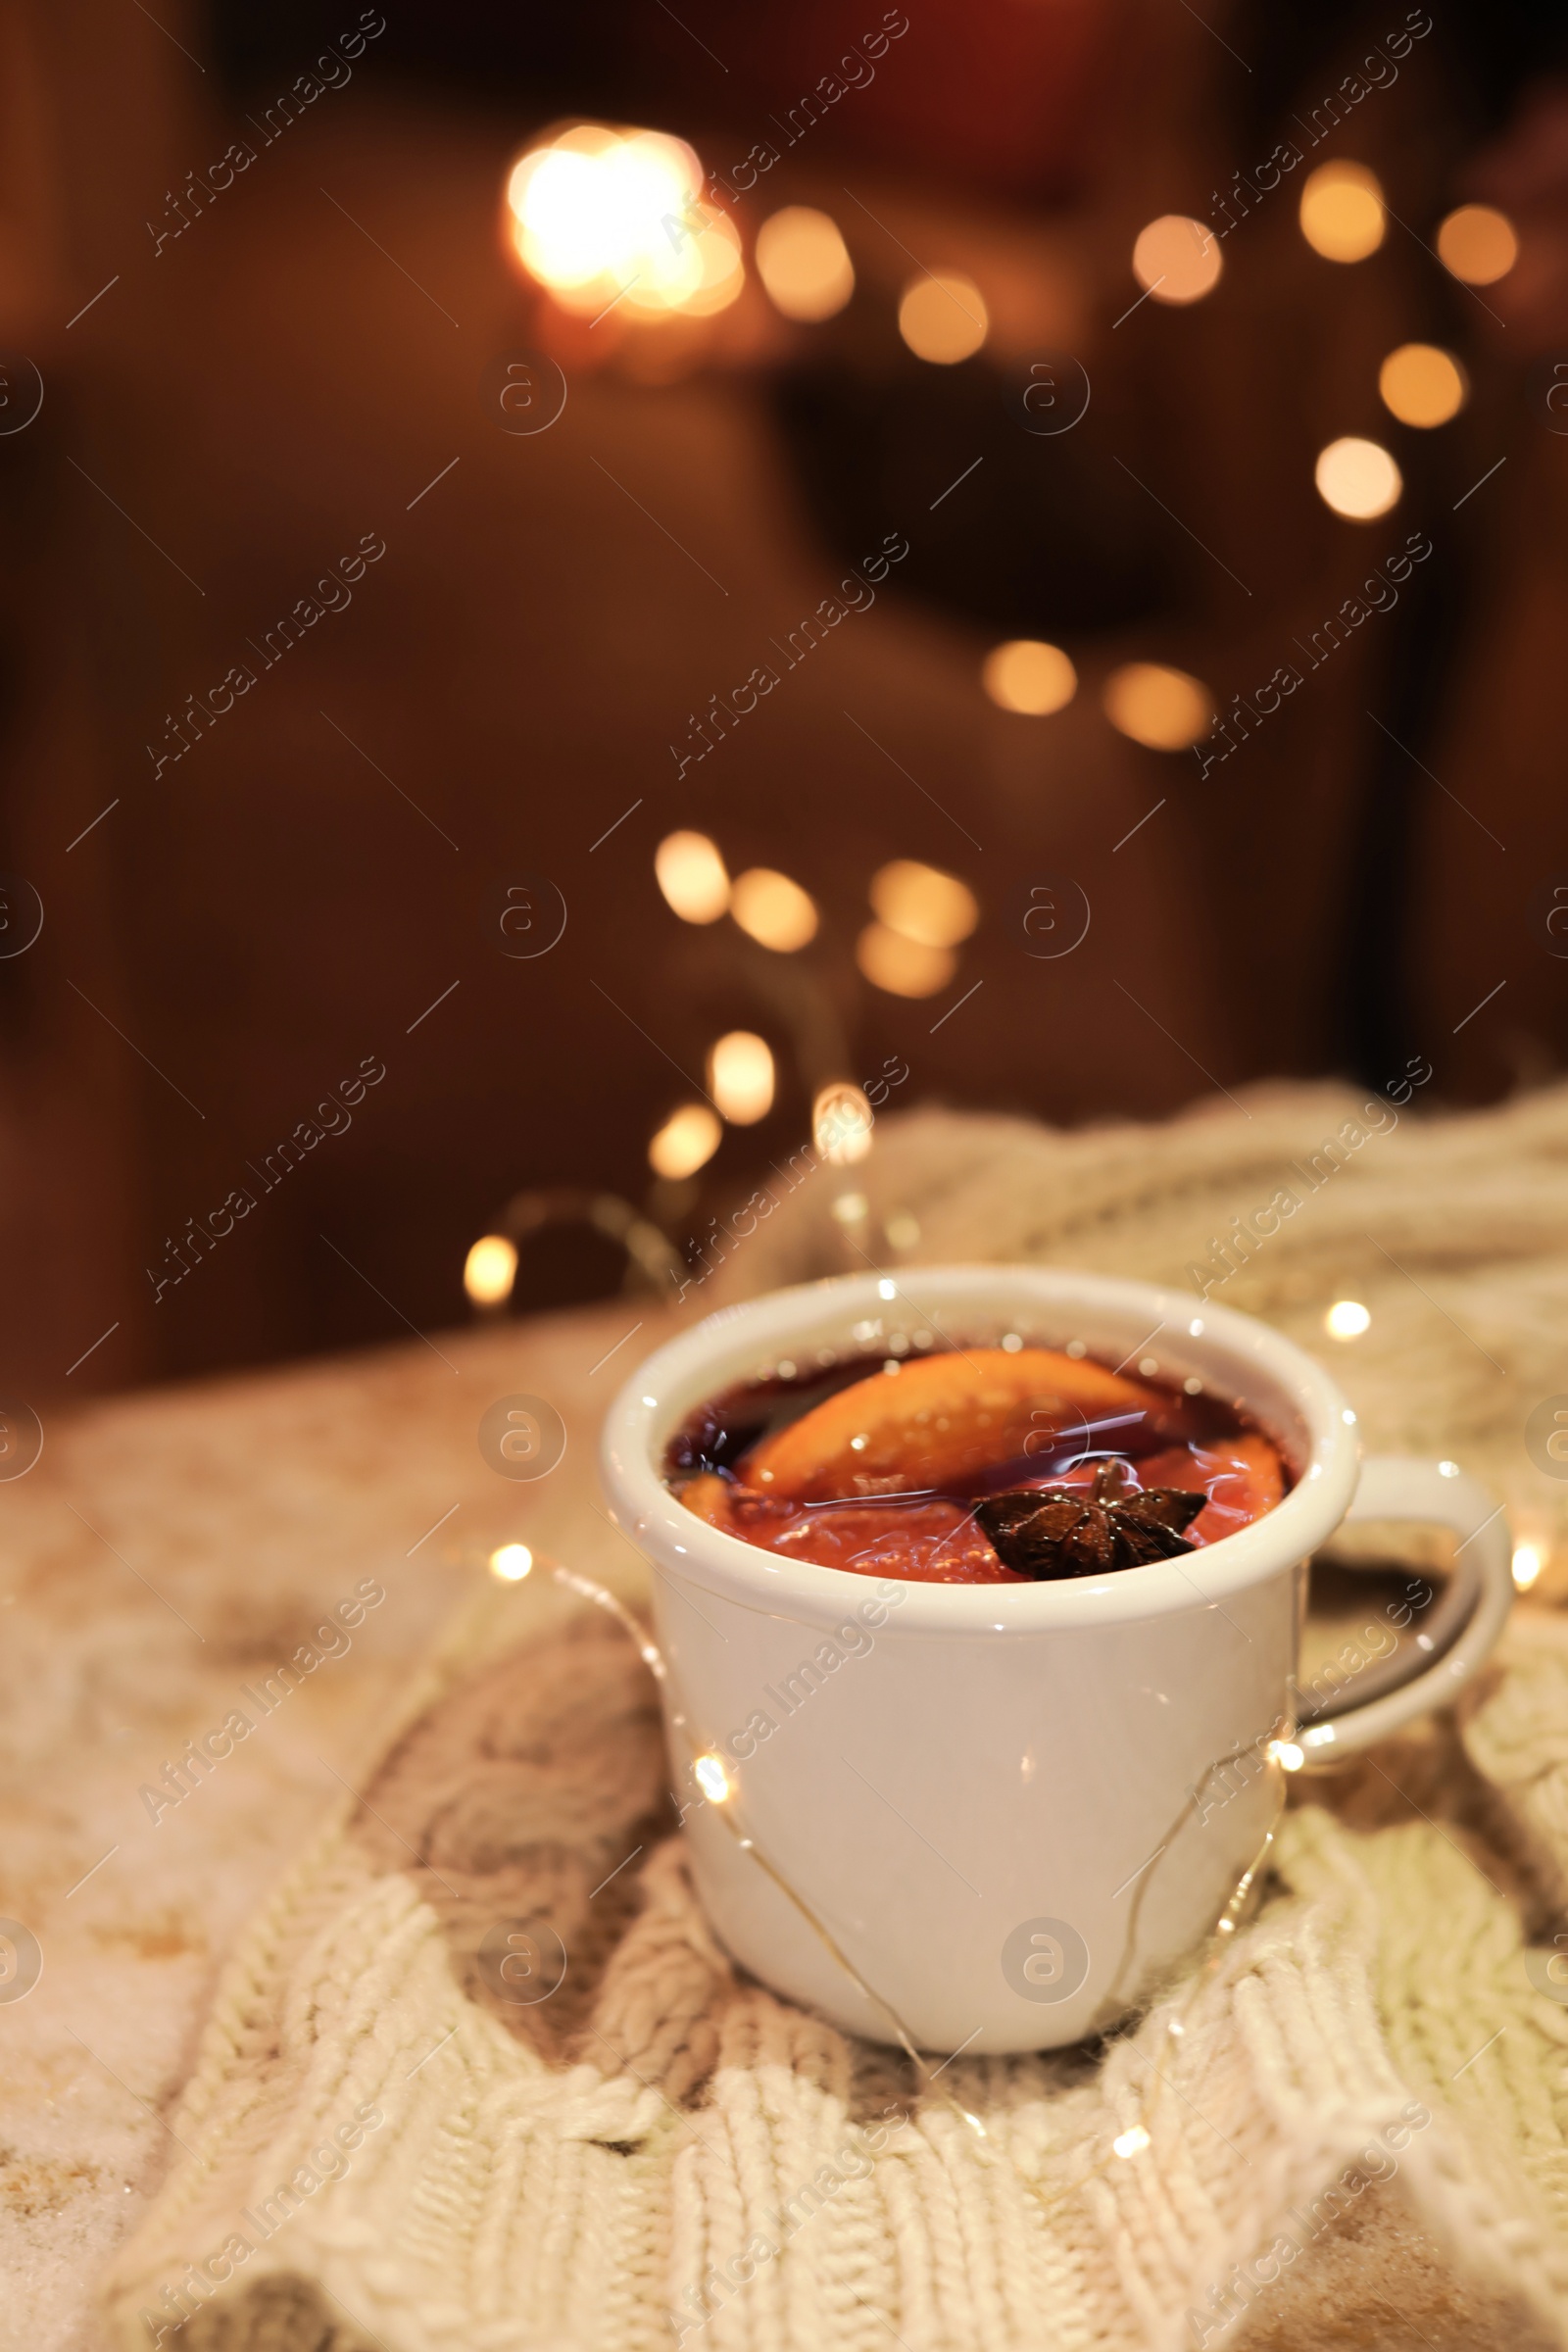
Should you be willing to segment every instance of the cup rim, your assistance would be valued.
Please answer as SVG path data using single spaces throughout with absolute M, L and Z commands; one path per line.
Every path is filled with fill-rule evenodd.
M 981 1261 L 823 1278 L 725 1307 L 665 1344 L 630 1375 L 608 1411 L 601 1446 L 601 1473 L 612 1518 L 662 1574 L 763 1613 L 825 1626 L 845 1621 L 868 1597 L 898 1591 L 898 1628 L 961 1635 L 1029 1634 L 1129 1621 L 1211 1604 L 1304 1560 L 1341 1521 L 1354 1494 L 1361 1456 L 1357 1419 L 1329 1374 L 1300 1348 L 1262 1321 L 1184 1291 L 1073 1269 Z M 924 1299 L 950 1316 L 1002 1291 L 1030 1309 L 1066 1308 L 1177 1330 L 1179 1355 L 1197 1370 L 1221 1366 L 1279 1392 L 1299 1418 L 1296 1483 L 1272 1512 L 1194 1554 L 1090 1578 L 1002 1586 L 888 1580 L 775 1554 L 710 1526 L 681 1503 L 664 1483 L 661 1460 L 669 1437 L 692 1406 L 790 1346 L 823 1318 L 885 1305 L 888 1281 L 917 1315 Z

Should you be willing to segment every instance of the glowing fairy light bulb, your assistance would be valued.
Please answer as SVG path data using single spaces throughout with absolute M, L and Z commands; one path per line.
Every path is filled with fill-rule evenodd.
M 813 1143 L 818 1156 L 828 1165 L 838 1167 L 852 1166 L 864 1159 L 870 1152 L 873 1114 L 869 1101 L 861 1089 L 846 1080 L 825 1085 L 816 1095 L 812 1108 Z
M 702 162 L 687 142 L 660 132 L 582 122 L 520 157 L 509 172 L 506 193 L 513 246 L 524 268 L 565 309 L 583 315 L 602 312 L 612 303 L 649 318 L 677 312 L 703 317 L 727 306 L 740 293 L 745 276 L 739 238 L 731 220 L 705 202 Z
M 1348 1342 L 1361 1336 L 1369 1329 L 1372 1320 L 1370 1310 L 1359 1300 L 1342 1299 L 1334 1302 L 1325 1313 L 1324 1323 L 1329 1336 Z
M 1180 215 L 1165 215 L 1148 223 L 1135 241 L 1132 260 L 1134 275 L 1154 302 L 1183 307 L 1201 299 L 1218 283 L 1223 267 L 1218 239 L 1202 221 Z
M 687 1103 L 674 1110 L 651 1139 L 648 1149 L 649 1163 L 657 1176 L 677 1182 L 698 1172 L 715 1152 L 722 1136 L 722 1126 L 716 1113 L 705 1103 Z
M 1073 662 L 1063 650 L 1048 642 L 1035 640 L 1011 640 L 995 647 L 982 665 L 982 687 L 991 701 L 1004 710 L 1030 716 L 1050 715 L 1066 707 L 1076 693 L 1077 677 Z
M 872 906 L 881 922 L 905 938 L 927 948 L 950 949 L 969 937 L 979 920 L 978 903 L 969 887 L 952 874 L 916 860 L 898 858 L 881 867 L 872 878 L 869 895 Z
M 1491 206 L 1464 205 L 1447 215 L 1436 234 L 1439 258 L 1453 276 L 1470 285 L 1493 283 L 1512 270 L 1519 251 L 1518 237 L 1507 217 Z
M 491 1552 L 488 1563 L 491 1574 L 500 1581 L 512 1583 L 520 1582 L 528 1576 L 534 1564 L 532 1552 L 529 1547 L 519 1543 L 513 1543 L 500 1546 Z
M 773 868 L 749 868 L 735 880 L 729 908 L 735 923 L 760 944 L 778 954 L 792 954 L 809 943 L 818 929 L 818 911 L 809 894 L 787 875 Z
M 989 330 L 989 316 L 985 302 L 973 280 L 957 271 L 923 272 L 907 284 L 900 303 L 898 319 L 901 336 L 913 355 L 933 365 L 950 366 L 965 360 L 982 346 Z
M 1188 749 L 1211 724 L 1214 714 L 1213 697 L 1201 681 L 1170 665 L 1133 662 L 1116 667 L 1105 680 L 1102 703 L 1112 725 L 1130 739 L 1152 750 L 1176 751 Z
M 884 992 L 913 999 L 934 995 L 950 984 L 958 963 L 953 950 L 928 946 L 910 939 L 879 920 L 864 927 L 857 939 L 856 962 L 864 977 Z
M 516 1272 L 517 1252 L 510 1239 L 497 1235 L 488 1235 L 475 1242 L 467 1252 L 464 1273 L 464 1287 L 469 1299 L 479 1305 L 498 1305 L 510 1297 Z
M 855 289 L 854 268 L 842 234 L 829 215 L 806 206 L 788 206 L 768 218 L 759 232 L 756 249 L 757 266 L 769 298 L 784 316 L 801 322 L 819 322 L 839 313 L 849 301 Z
M 1382 363 L 1378 378 L 1380 395 L 1392 414 L 1406 425 L 1428 430 L 1450 420 L 1463 408 L 1469 391 L 1466 373 L 1456 358 L 1440 347 L 1423 343 L 1407 343 L 1391 352 Z
M 1381 183 L 1369 168 L 1348 161 L 1326 163 L 1311 173 L 1302 187 L 1298 216 L 1301 231 L 1308 244 L 1322 257 L 1345 265 L 1363 260 L 1379 249 L 1386 234 L 1386 210 Z
M 682 919 L 693 924 L 708 924 L 721 917 L 730 905 L 730 880 L 721 855 L 710 839 L 698 831 L 680 830 L 665 836 L 655 853 L 655 877 L 668 906 Z
M 724 1803 L 733 1794 L 733 1784 L 724 1760 L 715 1752 L 710 1751 L 695 1758 L 693 1767 L 694 1775 L 705 1796 L 713 1803 Z
M 708 1060 L 708 1089 L 722 1117 L 736 1125 L 754 1124 L 763 1118 L 772 1106 L 775 1088 L 774 1056 L 764 1039 L 750 1031 L 732 1031 L 718 1039 L 710 1049 Z
M 1319 494 L 1332 511 L 1348 519 L 1370 520 L 1387 514 L 1399 500 L 1403 487 L 1400 469 L 1391 454 L 1375 441 L 1357 436 L 1344 436 L 1328 445 L 1317 458 L 1314 478 Z

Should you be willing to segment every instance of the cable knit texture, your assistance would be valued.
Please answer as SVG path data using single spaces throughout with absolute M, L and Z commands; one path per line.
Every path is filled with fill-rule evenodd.
M 1568 2346 L 1568 1987 L 1552 1972 L 1568 1872 L 1568 1626 L 1548 1607 L 1522 1608 L 1494 1666 L 1462 1706 L 1331 1777 L 1296 1787 L 1252 1923 L 1108 2043 L 1032 2058 L 953 2059 L 924 2092 L 897 2053 L 854 2042 L 745 1978 L 715 1942 L 688 1884 L 650 1677 L 618 1628 L 538 1584 L 486 1592 L 455 1630 L 361 1787 L 254 1923 L 227 1968 L 174 2129 L 186 2151 L 106 2285 L 116 2340 L 211 2352 L 662 2352 L 679 2342 L 724 2352 L 1114 2352 L 1193 2346 Z M 1495 1114 L 1375 1135 L 1216 1293 L 1322 1345 L 1322 1305 L 1346 1291 L 1372 1304 L 1372 1332 L 1334 1360 L 1378 1446 L 1452 1452 L 1493 1480 L 1550 1550 L 1560 1487 L 1531 1468 L 1519 1436 L 1528 1411 L 1563 1379 L 1565 1093 Z M 1173 1280 L 1354 1111 L 1354 1098 L 1297 1088 L 1147 1131 L 1060 1138 L 1020 1123 L 921 1114 L 884 1125 L 862 1177 L 875 1219 L 916 1219 L 919 1256 L 1039 1257 Z M 802 1191 L 735 1252 L 726 1295 L 840 1267 L 829 1192 Z M 526 1963 L 499 1964 L 509 1929 L 526 1934 Z

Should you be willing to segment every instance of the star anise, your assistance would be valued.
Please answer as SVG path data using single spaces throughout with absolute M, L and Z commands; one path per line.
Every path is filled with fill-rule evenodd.
M 1184 1533 L 1208 1500 L 1204 1494 L 1165 1488 L 1125 1491 L 1120 1464 L 1103 1464 L 1097 1470 L 1093 1491 L 1036 1488 L 1010 1489 L 988 1497 L 979 1504 L 975 1516 L 1004 1566 L 1037 1581 L 1067 1579 L 1177 1557 L 1196 1549 Z

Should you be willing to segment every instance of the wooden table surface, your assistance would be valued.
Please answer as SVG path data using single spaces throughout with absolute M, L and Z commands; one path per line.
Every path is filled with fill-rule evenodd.
M 218 1970 L 247 1916 L 374 1752 L 396 1696 L 485 1570 L 464 1554 L 520 1538 L 629 1591 L 642 1575 L 636 1554 L 603 1515 L 594 1463 L 599 1421 L 621 1381 L 673 1325 L 668 1312 L 620 1298 L 601 1306 L 184 1389 L 140 1392 L 49 1423 L 34 1469 L 0 1489 L 0 1742 L 3 1776 L 0 1913 L 37 1937 L 43 1972 L 24 1997 L 0 1998 L 0 2058 L 7 2086 L 0 2148 L 0 2346 L 29 2352 L 97 2347 L 92 2283 L 110 2250 L 134 2223 L 175 2152 L 169 2126 Z M 568 1446 L 557 1469 L 534 1483 L 501 1478 L 479 1453 L 477 1424 L 489 1403 L 519 1392 L 547 1397 L 564 1417 Z M 251 1694 L 366 1578 L 386 1592 L 348 1638 L 265 1716 Z M 161 1803 L 164 1768 L 238 1709 L 253 1726 L 177 1802 Z

